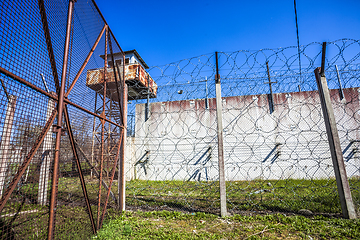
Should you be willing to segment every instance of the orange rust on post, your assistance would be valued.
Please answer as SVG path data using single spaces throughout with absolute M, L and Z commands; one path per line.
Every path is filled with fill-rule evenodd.
M 101 119 L 102 117 L 101 121 L 104 121 L 105 117 L 106 119 L 105 111 L 101 111 L 103 112 L 100 114 Z
M 65 90 L 65 86 L 67 71 L 67 67 L 69 51 L 70 35 L 71 30 L 72 26 L 72 20 L 74 5 L 75 0 L 70 0 L 68 8 L 68 15 L 66 31 L 64 52 L 63 65 L 62 72 L 61 85 L 59 93 L 58 108 L 58 121 L 57 125 L 59 129 L 60 128 L 56 135 L 55 151 L 53 171 L 52 186 L 51 190 L 50 205 L 50 209 L 48 229 L 48 238 L 49 240 L 54 238 L 55 218 L 55 214 L 57 202 L 58 183 L 59 173 L 59 156 L 61 141 L 61 134 L 62 118 L 64 106 Z
M 220 80 L 220 74 L 215 74 L 215 80 L 218 81 Z

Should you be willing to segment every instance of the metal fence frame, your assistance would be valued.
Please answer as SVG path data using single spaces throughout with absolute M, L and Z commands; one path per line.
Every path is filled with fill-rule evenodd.
M 125 56 L 122 50 L 96 4 L 94 0 L 89 3 L 73 0 L 68 0 L 66 26 L 66 34 L 56 39 L 56 44 L 64 42 L 64 52 L 56 52 L 53 47 L 55 42 L 51 38 L 51 29 L 49 25 L 47 12 L 53 10 L 46 6 L 44 0 L 38 0 L 38 13 L 41 17 L 41 22 L 35 24 L 42 24 L 44 37 L 43 39 L 46 43 L 48 58 L 42 61 L 48 61 L 51 67 L 54 86 L 47 85 L 43 74 L 42 79 L 45 89 L 14 73 L 12 67 L 6 64 L 12 56 L 10 52 L 1 53 L 2 64 L 0 68 L 2 88 L 9 102 L 6 115 L 5 124 L 3 128 L 1 166 L 1 190 L 5 188 L 0 200 L 0 213 L 4 210 L 17 188 L 39 149 L 46 149 L 43 154 L 39 185 L 38 204 L 46 206 L 48 199 L 47 195 L 50 173 L 51 175 L 51 189 L 49 205 L 47 238 L 52 239 L 56 238 L 55 228 L 57 220 L 56 215 L 59 197 L 60 157 L 64 142 L 63 135 L 68 135 L 69 146 L 73 156 L 72 164 L 73 170 L 72 175 L 78 176 L 82 191 L 84 203 L 92 233 L 96 234 L 103 224 L 107 210 L 110 195 L 118 205 L 120 211 L 124 210 L 125 189 L 124 164 L 126 133 L 126 101 L 127 89 L 125 83 L 125 70 L 119 72 L 119 68 L 111 67 L 115 74 L 116 94 L 115 100 L 117 110 L 121 116 L 117 123 L 113 120 L 111 111 L 115 108 L 106 97 L 102 97 L 102 106 L 96 112 L 96 101 L 94 112 L 88 109 L 88 106 L 82 106 L 76 103 L 69 98 L 79 79 L 84 76 L 83 72 L 97 47 L 101 39 L 105 39 L 105 59 L 102 66 L 107 66 L 107 54 L 113 58 L 113 46 Z M 5 181 L 7 165 L 6 152 L 10 145 L 10 141 L 15 109 L 16 97 L 9 94 L 3 78 L 16 82 L 49 99 L 46 124 L 40 129 L 36 140 L 17 170 L 15 174 L 11 176 L 11 182 L 5 185 Z M 73 38 L 76 31 L 74 21 L 77 4 L 90 6 L 93 10 L 94 18 L 104 23 L 102 28 L 81 66 L 77 71 L 76 75 L 72 75 L 72 82 L 66 88 L 66 84 L 69 83 L 71 62 L 78 56 L 72 56 Z M 95 167 L 89 161 L 75 138 L 72 128 L 74 119 L 70 117 L 69 107 L 93 117 L 95 122 L 101 126 L 100 149 L 100 165 Z M 89 171 L 98 178 L 97 217 L 93 216 L 94 211 L 91 206 L 96 205 L 89 198 L 88 184 L 84 177 L 84 162 L 91 167 Z M 104 149 L 111 136 L 106 134 L 110 130 L 115 132 L 111 151 L 114 155 L 109 166 L 110 158 L 106 154 L 111 154 Z M 111 190 L 112 184 L 118 168 L 118 181 L 124 184 L 119 185 L 119 195 L 115 196 Z M 11 219 L 1 230 L 5 237 L 11 237 Z M 3 214 L 2 218 L 10 217 L 25 213 L 20 207 L 15 213 Z M 63 58 L 61 79 L 58 74 L 57 62 L 58 58 Z M 104 75 L 105 82 L 102 92 L 103 96 L 107 96 L 106 69 Z M 109 158 L 107 169 L 109 175 L 105 180 L 104 173 L 105 169 L 104 160 Z M 5 19 L 13 13 L 14 9 L 10 8 L 1 17 Z M 7 44 L 5 36 L 1 36 L 1 46 Z M 56 11 L 60 10 L 61 2 L 54 4 Z M 16 41 L 10 48 L 15 49 L 19 48 Z M 52 133 L 56 134 L 55 143 L 52 143 Z M 52 90 L 55 86 L 56 92 L 49 92 L 49 86 Z M 13 20 L 9 25 L 16 24 Z M 32 213 L 38 210 L 26 211 Z M 110 110 L 106 109 L 110 103 Z M 75 17 L 79 18 L 78 12 Z M 64 20 L 59 17 L 58 21 Z M 46 143 L 50 145 L 45 148 Z M 105 191 L 101 192 L 104 186 Z M 101 97 L 96 94 L 96 98 Z

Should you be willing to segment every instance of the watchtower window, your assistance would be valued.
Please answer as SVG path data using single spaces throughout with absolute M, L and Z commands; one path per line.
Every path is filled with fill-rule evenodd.
M 125 65 L 128 64 L 129 64 L 129 60 L 131 60 L 129 58 L 125 58 Z
M 112 61 L 108 61 L 108 66 L 111 67 L 113 66 L 113 62 Z
M 119 60 L 115 60 L 115 65 L 121 65 L 122 63 L 122 59 L 117 59 Z

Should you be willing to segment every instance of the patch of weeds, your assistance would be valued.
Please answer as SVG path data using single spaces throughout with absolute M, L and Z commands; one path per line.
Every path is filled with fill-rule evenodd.
M 127 236 L 125 235 L 131 235 L 132 229 L 130 225 L 125 224 L 123 228 L 123 235 Z

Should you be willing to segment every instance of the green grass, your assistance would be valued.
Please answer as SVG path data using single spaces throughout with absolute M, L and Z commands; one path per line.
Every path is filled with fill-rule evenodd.
M 358 221 L 349 221 L 338 219 L 316 217 L 310 219 L 299 216 L 291 216 L 283 219 L 281 215 L 268 215 L 282 219 L 278 227 L 273 230 L 267 216 L 247 217 L 239 215 L 283 213 L 287 215 L 296 213 L 301 209 L 308 209 L 315 213 L 331 213 L 326 216 L 340 216 L 341 210 L 335 180 L 331 179 L 317 180 L 264 180 L 259 179 L 251 181 L 234 181 L 226 183 L 227 193 L 227 205 L 229 212 L 233 214 L 232 223 L 227 226 L 218 216 L 220 207 L 218 182 L 180 181 L 156 181 L 138 180 L 128 181 L 126 187 L 126 203 L 128 209 L 142 209 L 146 211 L 155 210 L 160 212 L 130 212 L 117 219 L 120 213 L 115 211 L 114 202 L 110 200 L 107 219 L 111 218 L 104 230 L 115 224 L 122 224 L 119 228 L 120 236 L 136 239 L 139 235 L 145 238 L 153 231 L 157 232 L 154 237 L 159 238 L 179 239 L 183 238 L 194 239 L 208 238 L 221 239 L 228 233 L 225 238 L 230 239 L 244 238 L 243 232 L 250 235 L 265 229 L 264 234 L 253 235 L 255 237 L 262 236 L 272 238 L 285 237 L 279 233 L 285 229 L 288 233 L 287 237 L 294 236 L 303 237 L 302 232 L 317 233 L 310 237 L 324 238 L 333 238 L 331 228 L 324 227 L 318 228 L 318 223 L 328 224 L 341 232 L 346 230 L 336 228 L 336 224 L 358 223 Z M 49 207 L 36 205 L 38 187 L 37 183 L 28 183 L 20 186 L 12 195 L 1 215 L 37 210 L 33 212 L 0 218 L 0 235 L 0 239 L 5 239 L 10 236 L 15 236 L 15 239 L 43 239 L 47 233 Z M 56 229 L 55 233 L 58 239 L 79 239 L 90 238 L 92 233 L 89 218 L 86 210 L 81 186 L 78 177 L 61 177 L 59 181 L 58 204 L 56 216 Z M 85 179 L 93 214 L 96 222 L 97 214 L 98 180 L 85 175 Z M 359 179 L 350 179 L 354 199 L 357 209 L 359 206 Z M 296 227 L 301 222 L 312 225 L 310 231 L 302 228 L 295 231 Z M 199 224 L 192 214 L 184 214 L 180 212 L 188 213 L 196 212 L 195 217 L 203 216 L 206 224 Z M 112 191 L 117 195 L 117 181 L 113 182 Z M 284 227 L 286 221 L 294 221 L 296 226 L 290 226 Z M 140 229 L 141 223 L 148 227 L 149 234 Z M 102 187 L 102 200 L 107 192 Z M 176 219 L 172 223 L 162 219 Z M 178 212 L 163 212 L 159 210 L 169 210 Z M 350 238 L 344 233 L 340 238 Z M 354 232 L 346 227 L 349 234 Z M 159 226 L 169 224 L 168 228 Z M 194 223 L 197 229 L 191 229 Z M 171 228 L 178 229 L 173 233 Z M 180 222 L 176 218 L 184 218 Z M 224 233 L 219 230 L 224 228 Z M 205 212 L 214 214 L 204 214 Z M 212 232 L 213 227 L 216 231 Z
M 49 211 L 48 207 L 44 207 L 33 205 L 32 210 L 33 212 L 24 213 L 24 209 L 21 209 L 21 213 L 15 217 L 10 215 L 10 216 L 0 218 L 0 239 L 47 239 L 48 227 Z M 55 239 L 69 239 L 73 240 L 78 239 L 88 239 L 92 237 L 92 232 L 88 215 L 84 207 L 77 207 L 61 206 L 57 208 L 56 214 Z
M 154 211 L 152 212 L 125 212 L 122 216 L 109 220 L 97 234 L 93 239 L 181 239 L 285 239 L 360 239 L 360 219 L 350 220 L 331 218 L 321 216 L 317 216 L 310 218 L 306 218 L 302 216 L 286 216 L 282 214 L 278 214 L 258 216 L 246 216 L 236 215 L 226 218 L 221 218 L 216 215 L 201 213 L 187 213 L 163 211 Z
M 262 211 L 289 212 L 297 212 L 301 209 L 307 209 L 317 213 L 342 213 L 335 180 L 331 179 L 310 180 L 298 179 L 287 179 L 285 180 L 263 180 L 241 181 L 230 181 L 226 183 L 227 197 L 227 208 L 234 213 L 251 210 Z M 220 207 L 218 182 L 212 181 L 163 181 L 133 180 L 126 183 L 126 204 L 135 208 L 142 207 L 146 207 L 150 210 L 161 210 L 159 208 L 183 211 L 199 211 L 217 213 Z M 78 177 L 62 177 L 59 181 L 58 196 L 61 202 L 76 202 L 83 201 L 83 195 L 81 186 Z M 85 175 L 85 180 L 90 201 L 96 203 L 98 196 L 98 180 Z M 353 197 L 356 206 L 359 211 L 360 196 L 359 191 L 360 187 L 360 183 L 359 179 L 350 179 Z M 37 184 L 28 184 L 21 187 L 20 194 L 29 196 L 27 198 L 37 199 Z M 117 194 L 117 181 L 115 180 L 112 186 L 113 193 Z M 105 197 L 107 191 L 102 186 L 102 196 Z
M 309 180 L 297 179 L 288 179 L 284 180 L 263 180 L 241 181 L 226 182 L 228 209 L 233 212 L 249 210 L 289 212 L 297 212 L 301 209 L 307 209 L 317 213 L 341 213 L 341 209 L 337 191 L 336 183 L 334 179 Z M 134 180 L 127 182 L 126 188 L 127 198 L 126 200 L 128 205 L 137 206 L 147 206 L 155 208 L 155 209 L 165 205 L 171 207 L 175 210 L 190 209 L 194 211 L 198 211 L 213 212 L 219 209 L 219 187 L 218 182 L 176 181 L 156 181 Z M 358 179 L 351 179 L 350 182 L 352 184 L 354 201 L 358 204 L 359 189 L 360 184 Z

